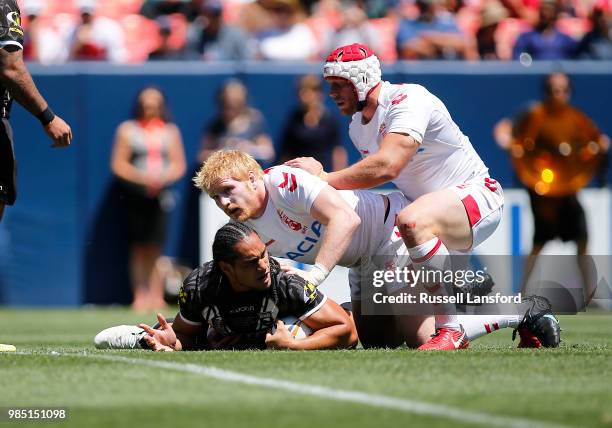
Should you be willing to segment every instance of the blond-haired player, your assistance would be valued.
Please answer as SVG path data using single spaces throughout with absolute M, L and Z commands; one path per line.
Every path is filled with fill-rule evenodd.
M 391 346 L 405 341 L 409 346 L 423 345 L 434 331 L 433 318 L 426 315 L 408 315 L 363 317 L 361 309 L 362 298 L 370 298 L 371 289 L 363 290 L 371 284 L 363 284 L 362 278 L 371 278 L 371 271 L 405 266 L 409 262 L 408 253 L 395 225 L 395 216 L 410 204 L 400 191 L 385 195 L 363 190 L 351 191 L 337 191 L 322 180 L 302 170 L 286 166 L 276 166 L 265 171 L 247 154 L 237 151 L 220 151 L 213 154 L 204 164 L 194 179 L 196 186 L 210 195 L 219 207 L 233 220 L 245 222 L 257 231 L 266 244 L 271 255 L 290 259 L 315 266 L 308 272 L 298 272 L 316 285 L 320 284 L 336 264 L 350 268 L 349 279 L 353 311 L 360 339 L 366 346 Z M 481 317 L 459 316 L 460 324 L 472 339 L 499 328 L 518 327 L 522 346 L 558 345 L 558 334 L 546 327 L 542 333 L 535 334 L 529 322 L 521 324 L 520 315 L 496 315 Z M 539 319 L 551 309 L 545 305 L 536 311 Z M 388 292 L 393 293 L 406 284 L 390 284 Z M 528 304 L 526 311 L 532 313 L 533 305 Z

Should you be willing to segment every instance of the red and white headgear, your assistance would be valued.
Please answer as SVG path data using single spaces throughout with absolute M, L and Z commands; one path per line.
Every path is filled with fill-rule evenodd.
M 379 59 L 374 54 L 372 50 L 366 45 L 356 43 L 337 48 L 329 55 L 324 66 L 324 78 L 342 78 L 348 80 L 353 84 L 360 107 L 364 105 L 368 95 L 381 81 L 381 71 Z

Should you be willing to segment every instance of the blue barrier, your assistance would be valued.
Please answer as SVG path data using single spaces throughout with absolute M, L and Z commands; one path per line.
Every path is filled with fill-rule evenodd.
M 129 116 L 136 93 L 146 84 L 155 84 L 165 92 L 175 120 L 182 132 L 191 173 L 197 166 L 195 159 L 203 126 L 212 118 L 216 110 L 215 95 L 220 85 L 229 78 L 242 78 L 249 90 L 251 103 L 264 112 L 272 138 L 277 143 L 288 109 L 297 103 L 295 84 L 298 76 L 306 72 L 319 73 L 318 64 L 226 63 L 157 63 L 135 66 L 115 66 L 108 64 L 75 64 L 53 67 L 29 66 L 38 86 L 55 110 L 73 126 L 75 144 L 66 150 L 52 150 L 37 121 L 16 105 L 11 121 L 15 132 L 17 158 L 19 163 L 19 195 L 16 205 L 8 209 L 0 226 L 0 304 L 19 305 L 77 305 L 83 303 L 127 303 L 130 297 L 127 269 L 127 251 L 118 215 L 109 163 L 114 133 L 118 124 Z M 491 170 L 492 175 L 507 187 L 516 186 L 508 158 L 493 142 L 491 131 L 496 121 L 515 112 L 529 101 L 540 98 L 541 76 L 560 67 L 572 75 L 574 88 L 573 103 L 590 115 L 607 134 L 612 134 L 605 94 L 612 94 L 612 63 L 539 63 L 527 68 L 515 63 L 431 63 L 407 63 L 384 67 L 384 78 L 393 82 L 413 82 L 423 84 L 444 101 L 455 120 L 469 137 Z M 191 190 L 190 175 L 174 186 L 179 198 L 171 223 L 165 253 L 183 258 L 193 265 L 197 259 L 197 219 L 195 215 L 195 193 Z M 353 162 L 359 157 L 344 132 L 345 142 Z M 341 118 L 346 128 L 349 120 Z

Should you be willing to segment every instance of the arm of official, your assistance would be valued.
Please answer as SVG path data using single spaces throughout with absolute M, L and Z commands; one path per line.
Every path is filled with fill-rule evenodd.
M 6 87 L 13 98 L 21 105 L 33 115 L 37 117 L 49 137 L 53 142 L 52 147 L 64 147 L 70 144 L 72 140 L 72 132 L 70 126 L 62 119 L 54 114 L 47 103 L 38 90 L 23 60 L 23 53 L 19 45 L 10 44 L 0 46 L 0 80 L 2 85 Z

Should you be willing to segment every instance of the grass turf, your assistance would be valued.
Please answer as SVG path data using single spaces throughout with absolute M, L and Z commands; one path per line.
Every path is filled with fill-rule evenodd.
M 570 426 L 612 426 L 612 314 L 586 314 L 562 317 L 563 341 L 561 348 L 553 350 L 515 350 L 510 330 L 503 330 L 472 343 L 470 350 L 452 353 L 423 353 L 406 350 L 373 350 L 298 352 L 266 351 L 178 353 L 152 353 L 148 351 L 96 351 L 91 340 L 100 329 L 117 324 L 132 324 L 142 321 L 153 322 L 154 316 L 137 315 L 123 309 L 43 310 L 0 310 L 0 343 L 14 344 L 22 354 L 0 353 L 0 407 L 66 407 L 70 418 L 59 423 L 46 422 L 45 426 L 113 427 L 132 426 L 223 427 L 291 427 L 334 426 L 347 427 L 426 426 L 431 427 L 474 426 L 468 422 L 316 397 L 258 386 L 243 385 L 178 371 L 98 359 L 100 355 L 159 360 L 219 368 L 266 378 L 273 378 L 438 404 L 473 412 L 521 418 Z

